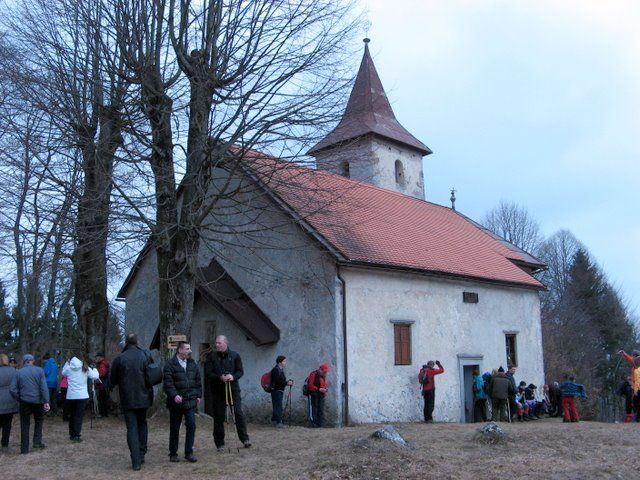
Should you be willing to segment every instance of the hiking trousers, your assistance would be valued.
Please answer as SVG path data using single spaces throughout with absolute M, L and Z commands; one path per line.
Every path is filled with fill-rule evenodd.
M 42 444 L 42 434 L 44 410 L 44 404 L 35 404 L 21 401 L 19 410 L 20 414 L 21 434 L 21 453 L 25 454 L 29 452 L 29 445 L 30 423 L 31 415 L 34 419 L 34 424 L 33 445 L 37 446 Z
M 14 413 L 8 413 L 6 414 L 0 414 L 0 429 L 2 430 L 1 441 L 1 447 L 8 447 Z
M 435 388 L 429 390 L 423 390 L 424 404 L 424 408 L 423 412 L 424 416 L 424 422 L 434 421 L 432 416 L 434 408 L 435 400 Z
M 486 399 L 476 399 L 474 403 L 474 422 L 487 422 L 486 407 Z
M 575 422 L 579 421 L 579 417 L 577 409 L 575 403 L 575 398 L 570 396 L 562 396 L 562 403 L 564 415 L 564 420 L 568 422 Z
M 507 402 L 510 400 L 504 399 L 498 399 L 494 398 L 492 401 L 492 421 L 496 422 L 499 421 L 509 421 L 507 409 Z
M 272 409 L 272 422 L 276 424 L 281 424 L 283 421 L 283 401 L 284 391 L 275 389 L 271 391 Z
M 214 410 L 214 430 L 213 432 L 214 442 L 217 448 L 225 445 L 225 426 L 224 426 L 227 407 L 225 397 L 214 394 L 213 402 Z M 243 414 L 240 391 L 233 391 L 233 397 L 235 417 L 234 418 L 236 426 L 237 435 L 242 443 L 249 441 L 244 413 Z
M 73 400 L 67 400 L 68 404 L 69 411 L 70 417 L 68 424 L 69 430 L 69 435 L 71 439 L 75 438 L 79 438 L 81 435 L 82 426 L 84 414 L 89 399 L 75 399 Z
M 313 426 L 318 427 L 322 427 L 324 424 L 324 409 L 325 397 L 322 393 L 318 392 L 313 392 L 309 394 L 311 406 L 311 421 Z

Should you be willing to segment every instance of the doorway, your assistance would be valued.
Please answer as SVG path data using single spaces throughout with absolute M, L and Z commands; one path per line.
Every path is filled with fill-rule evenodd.
M 473 384 L 473 372 L 476 370 L 481 371 L 482 359 L 482 355 L 458 355 L 459 366 L 460 390 L 460 398 L 461 404 L 460 421 L 463 423 L 473 423 L 474 419 L 474 407 Z

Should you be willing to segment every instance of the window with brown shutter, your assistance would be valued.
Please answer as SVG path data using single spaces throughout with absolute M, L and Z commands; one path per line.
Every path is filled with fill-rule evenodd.
M 394 336 L 395 358 L 395 365 L 411 365 L 411 328 L 410 324 L 394 324 Z

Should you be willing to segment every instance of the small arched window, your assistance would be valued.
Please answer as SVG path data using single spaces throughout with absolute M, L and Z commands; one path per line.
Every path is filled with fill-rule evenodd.
M 401 186 L 404 186 L 405 182 L 405 176 L 404 167 L 401 161 L 396 159 L 395 164 L 395 179 L 397 184 Z
M 345 161 L 341 163 L 341 171 L 340 173 L 343 177 L 350 178 L 350 166 L 348 161 Z

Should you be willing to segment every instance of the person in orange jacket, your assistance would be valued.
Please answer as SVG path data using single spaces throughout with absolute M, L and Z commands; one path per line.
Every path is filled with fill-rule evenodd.
M 633 394 L 633 407 L 636 413 L 636 422 L 640 422 L 640 351 L 634 350 L 631 356 L 623 350 L 618 351 L 631 365 L 631 382 Z

